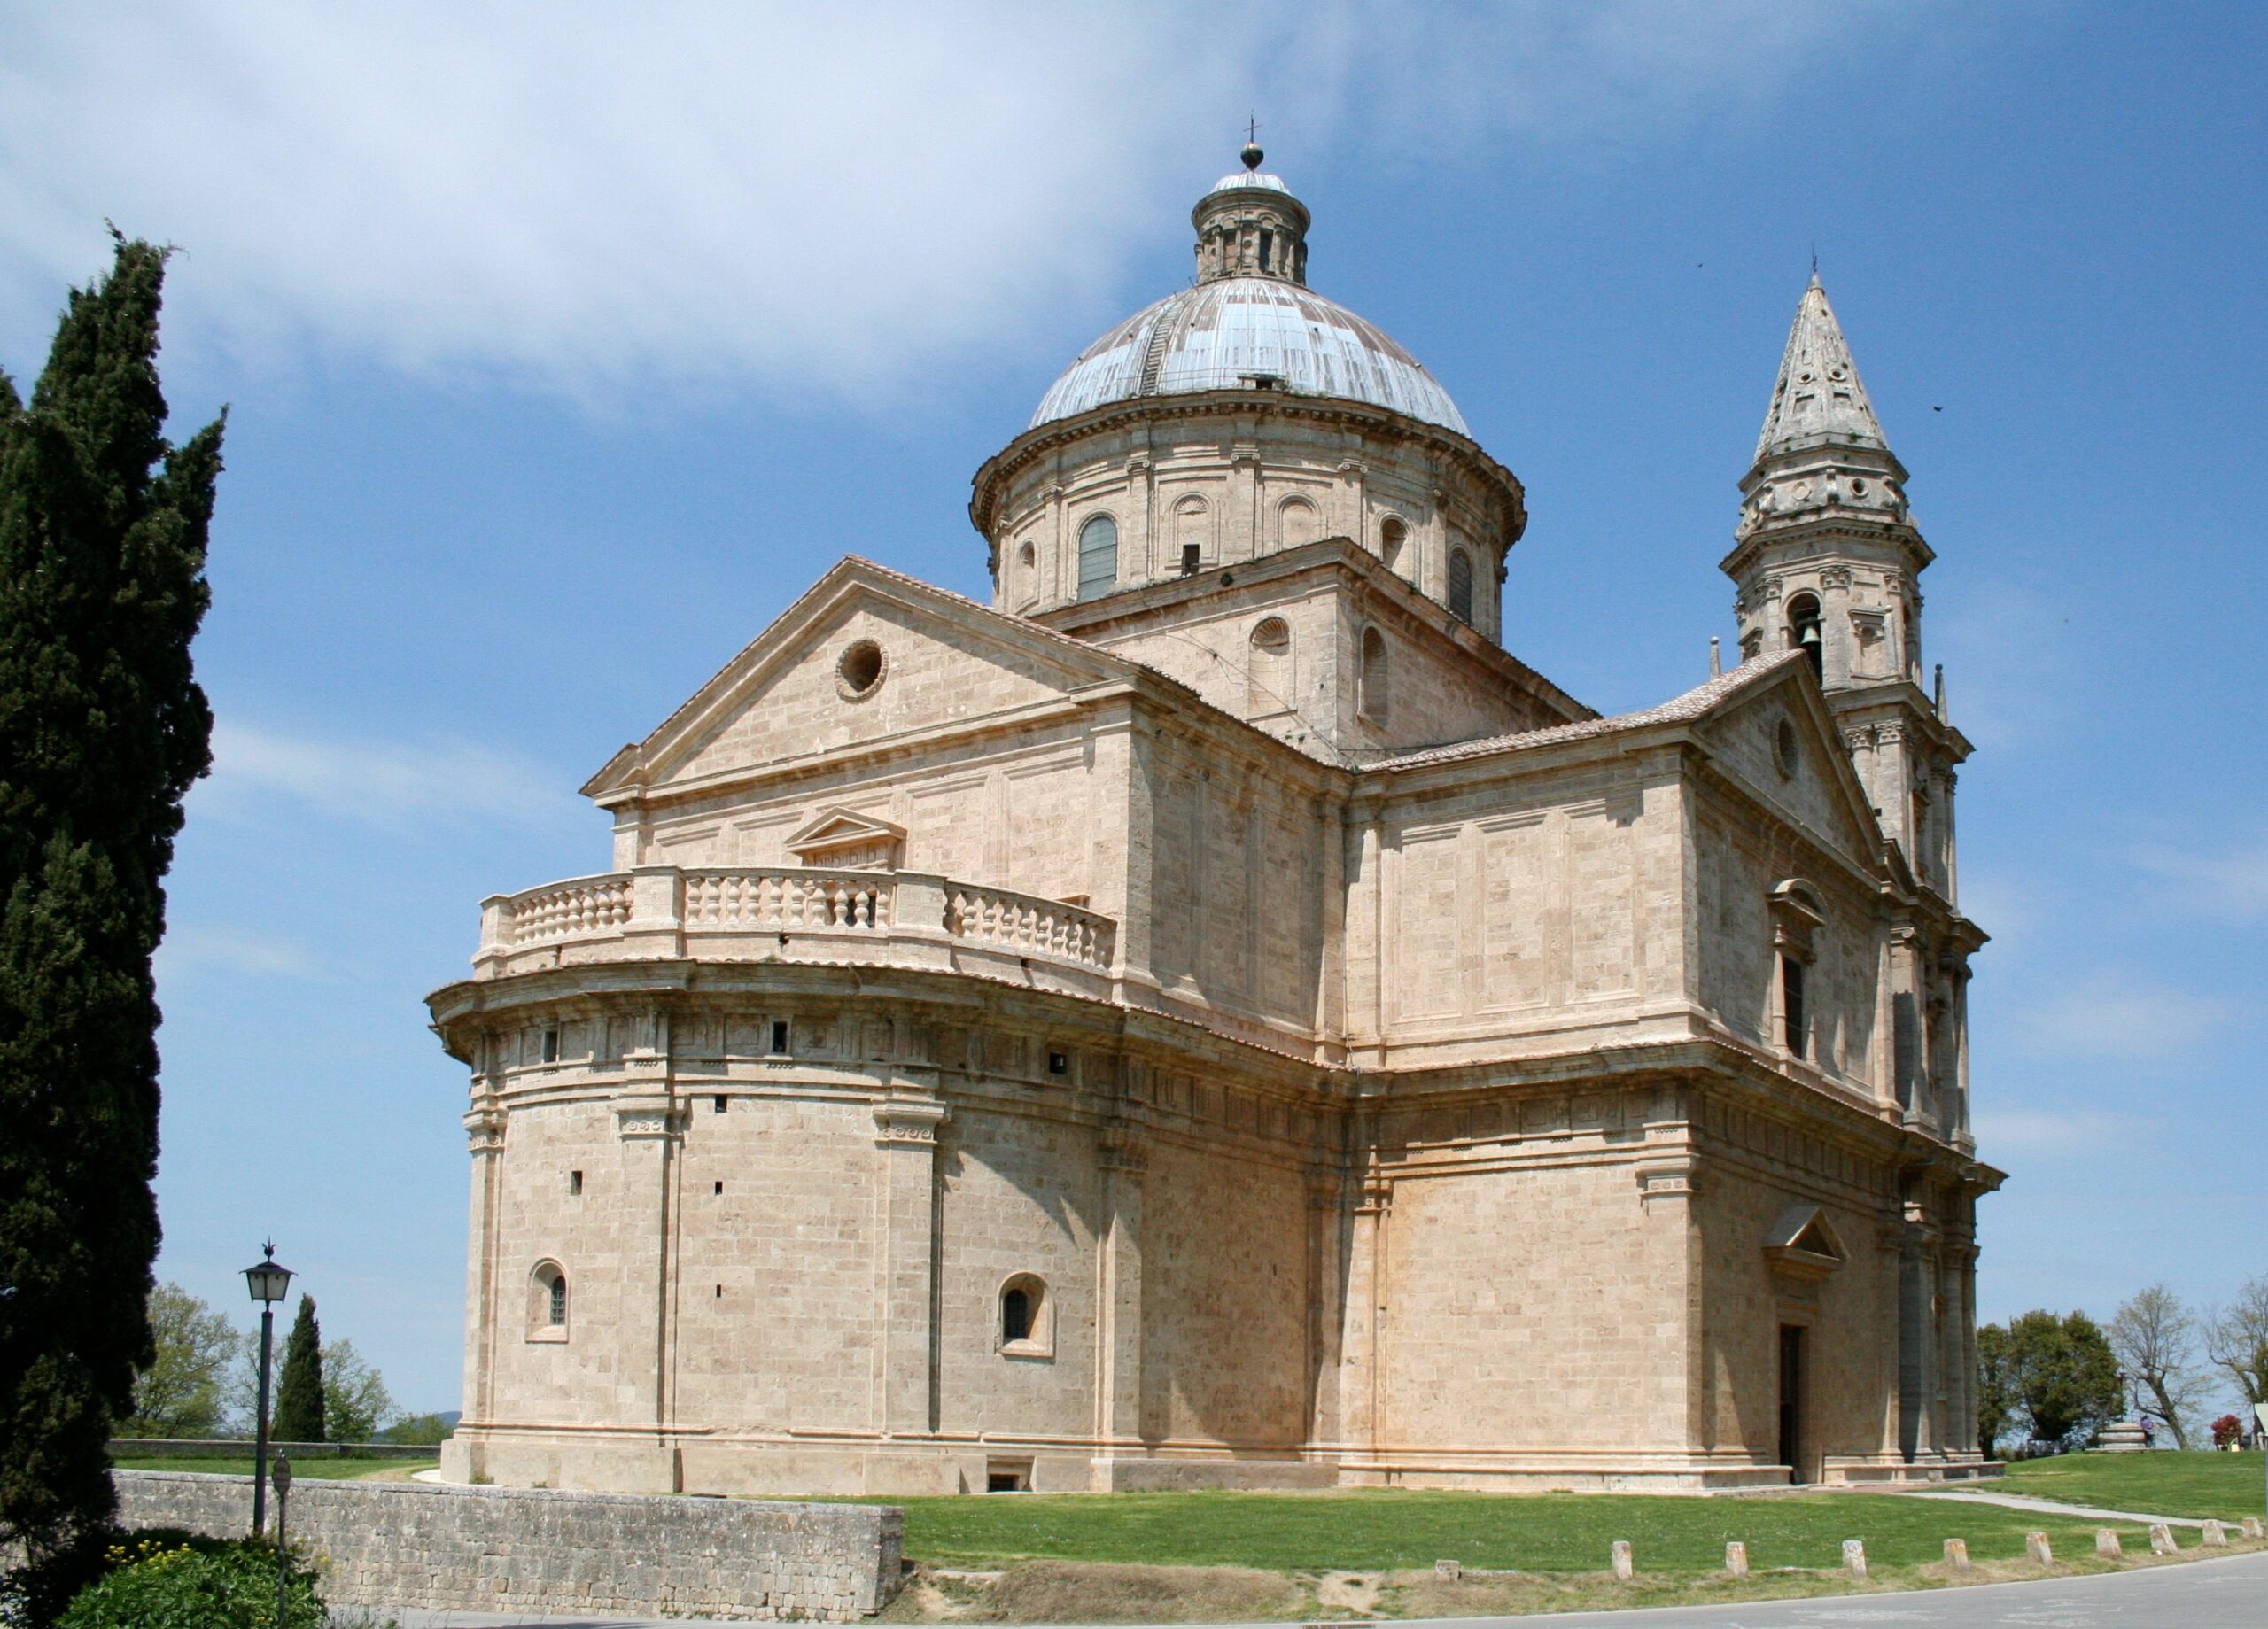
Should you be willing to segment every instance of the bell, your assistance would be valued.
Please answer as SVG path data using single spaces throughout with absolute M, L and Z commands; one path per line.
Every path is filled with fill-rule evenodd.
M 1798 642 L 1799 646 L 1806 648 L 1816 647 L 1821 643 L 1819 626 L 1815 624 L 1806 624 L 1798 631 Z

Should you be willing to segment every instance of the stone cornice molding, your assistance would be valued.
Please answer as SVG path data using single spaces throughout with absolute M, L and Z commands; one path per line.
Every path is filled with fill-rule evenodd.
M 1389 439 L 1440 458 L 1492 493 L 1503 512 L 1500 528 L 1506 547 L 1518 541 L 1526 526 L 1524 488 L 1516 476 L 1465 436 L 1384 408 L 1336 398 L 1301 396 L 1270 391 L 1228 390 L 1154 396 L 1107 404 L 1072 418 L 1055 420 L 1021 434 L 982 466 L 973 478 L 968 516 L 975 529 L 990 540 L 998 519 L 998 503 L 1008 485 L 1033 462 L 1086 440 L 1162 420 L 1200 418 L 1278 418 L 1355 430 L 1372 441 Z

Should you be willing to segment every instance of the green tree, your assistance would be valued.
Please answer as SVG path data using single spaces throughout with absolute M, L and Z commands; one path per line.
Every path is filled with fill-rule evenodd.
M 2124 1400 L 2117 1361 L 2101 1329 L 2082 1312 L 2062 1316 L 2037 1309 L 2011 1321 L 2008 1329 L 2011 1385 L 2029 1422 L 2032 1439 L 2078 1447 L 2121 1410 Z
M 439 1445 L 448 1438 L 453 1429 L 450 1422 L 440 1414 L 428 1413 L 401 1417 L 378 1433 L 377 1440 L 401 1445 Z
M 1997 1324 L 1978 1327 L 1976 1340 L 1978 1366 L 1977 1401 L 1980 1452 L 1988 1459 L 1995 1455 L 2000 1439 L 2011 1425 L 2019 1405 L 2013 1381 L 2013 1365 L 2008 1330 Z
M 214 1435 L 227 1413 L 227 1387 L 231 1369 L 246 1343 L 224 1315 L 175 1284 L 160 1284 L 150 1294 L 149 1316 L 153 1341 L 151 1360 L 141 1370 L 135 1384 L 132 1415 L 121 1423 L 122 1435 L 162 1438 L 193 1438 Z
M 211 712 L 193 675 L 190 646 L 209 601 L 204 569 L 223 427 L 218 420 L 177 447 L 168 445 L 156 358 L 166 250 L 118 237 L 112 269 L 96 288 L 72 291 L 29 404 L 0 376 L 0 1547 L 20 1544 L 35 1608 L 96 1566 L 115 1504 L 104 1449 L 114 1421 L 130 1413 L 136 1369 L 154 1357 L 147 1307 L 159 1232 L 152 1185 L 158 1147 L 158 1013 L 150 961 L 164 929 L 164 888 L 187 788 L 209 768 Z
M 398 1410 L 378 1371 L 360 1356 L 350 1339 L 342 1338 L 322 1348 L 322 1370 L 328 1440 L 343 1443 L 367 1442 L 394 1419 Z
M 313 1297 L 303 1294 L 287 1343 L 274 1395 L 271 1435 L 279 1441 L 316 1443 L 326 1442 L 325 1394 L 320 1330 Z

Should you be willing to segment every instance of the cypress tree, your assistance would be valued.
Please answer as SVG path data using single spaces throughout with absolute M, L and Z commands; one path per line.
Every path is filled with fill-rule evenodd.
M 327 1440 L 320 1330 L 313 1299 L 304 1293 L 288 1338 L 275 1395 L 272 1435 L 278 1441 L 319 1443 Z
M 35 1598 L 46 1599 L 93 1563 L 115 1509 L 105 1448 L 113 1420 L 129 1413 L 136 1368 L 153 1357 L 146 1307 L 159 1234 L 152 1183 L 158 1150 L 158 1012 L 150 963 L 165 926 L 163 886 L 189 786 L 209 768 L 210 710 L 192 673 L 190 646 L 209 601 L 204 568 L 222 432 L 218 420 L 178 447 L 167 444 L 156 359 L 165 250 L 115 234 L 114 264 L 97 287 L 71 291 L 45 368 L 27 404 L 0 375 L 0 1544 L 21 1544 Z

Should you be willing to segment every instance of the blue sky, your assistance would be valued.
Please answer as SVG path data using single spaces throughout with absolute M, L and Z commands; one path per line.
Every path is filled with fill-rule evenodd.
M 64 288 L 105 264 L 102 220 L 175 244 L 165 370 L 180 430 L 232 407 L 200 671 L 219 711 L 218 772 L 192 795 L 165 951 L 164 1275 L 230 1307 L 263 1236 L 411 1408 L 457 1403 L 465 1207 L 462 1074 L 425 1030 L 421 997 L 466 969 L 480 896 L 607 865 L 607 823 L 572 792 L 621 742 L 643 733 L 845 551 L 982 596 L 984 548 L 966 521 L 967 481 L 1091 337 L 1188 278 L 1188 206 L 1226 169 L 1255 110 L 1270 163 L 1314 209 L 1310 281 L 1390 330 L 1444 381 L 1482 443 L 1526 480 L 1533 518 L 1506 584 L 1508 644 L 1603 710 L 1648 706 L 1700 680 L 1731 601 L 1716 564 L 1813 249 L 1939 560 L 1924 578 L 1926 659 L 1946 663 L 1953 716 L 1977 742 L 1959 802 L 1964 905 L 1992 934 L 1971 995 L 1980 1152 L 2012 1175 L 1983 1212 L 1982 1312 L 2115 1305 L 2155 1278 L 2202 1302 L 2268 1268 L 2259 999 L 2268 931 L 2268 640 L 2261 637 L 2268 13 L 2246 4 L 1279 4 L 765 12 L 754 7 L 286 7 L 253 4 L 15 9 L 0 19 L 0 364 L 35 372 Z

